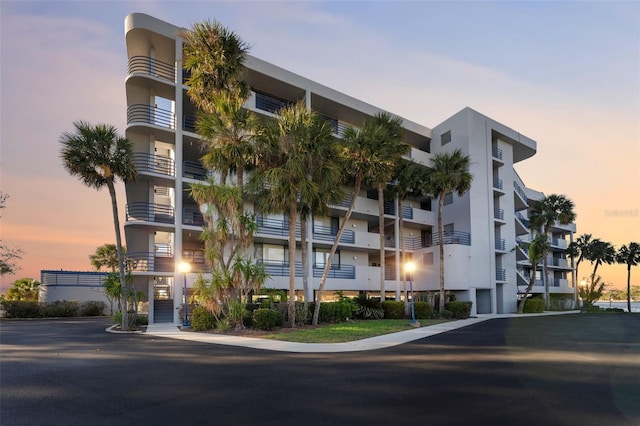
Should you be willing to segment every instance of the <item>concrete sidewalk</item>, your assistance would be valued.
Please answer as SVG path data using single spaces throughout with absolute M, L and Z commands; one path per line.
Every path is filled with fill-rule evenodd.
M 539 314 L 481 314 L 476 317 L 448 322 L 364 339 L 350 342 L 338 343 L 299 343 L 268 339 L 194 332 L 180 330 L 178 325 L 167 323 L 153 324 L 148 326 L 145 335 L 192 341 L 215 344 L 246 347 L 273 351 L 303 353 L 320 353 L 343 352 L 365 351 L 385 348 L 394 346 L 483 322 L 492 319 L 498 318 L 523 317 L 568 314 L 580 313 L 578 311 L 565 311 L 561 312 L 546 312 Z

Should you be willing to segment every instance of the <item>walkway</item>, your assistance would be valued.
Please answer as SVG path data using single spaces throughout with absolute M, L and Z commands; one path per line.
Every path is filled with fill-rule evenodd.
M 259 338 L 181 331 L 176 324 L 166 323 L 148 325 L 146 335 L 206 343 L 244 347 L 274 351 L 302 353 L 319 353 L 363 351 L 379 349 L 395 346 L 405 343 L 497 318 L 523 317 L 568 314 L 580 313 L 577 311 L 563 311 L 561 312 L 546 312 L 539 314 L 480 314 L 476 317 L 448 322 L 364 339 L 355 341 L 340 343 L 301 343 Z

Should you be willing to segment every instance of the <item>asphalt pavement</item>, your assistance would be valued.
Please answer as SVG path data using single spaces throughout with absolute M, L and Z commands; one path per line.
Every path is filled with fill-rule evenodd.
M 573 314 L 569 315 L 487 319 L 466 326 L 372 350 L 362 349 L 346 352 L 291 352 L 177 339 L 148 334 L 107 334 L 108 319 L 0 321 L 0 425 L 15 425 L 295 425 L 640 425 L 640 314 Z

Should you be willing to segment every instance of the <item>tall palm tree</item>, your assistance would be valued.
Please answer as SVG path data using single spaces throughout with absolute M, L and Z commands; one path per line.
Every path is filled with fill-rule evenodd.
M 611 243 L 597 239 L 593 241 L 593 243 L 587 257 L 586 258 L 595 266 L 591 275 L 591 282 L 595 282 L 596 273 L 599 266 L 603 264 L 613 264 L 616 260 L 616 251 L 614 247 Z
M 213 112 L 215 108 L 215 95 L 221 92 L 231 92 L 245 100 L 249 93 L 248 85 L 242 79 L 242 72 L 249 46 L 246 42 L 242 41 L 239 36 L 215 20 L 207 20 L 202 22 L 195 23 L 190 29 L 182 32 L 183 42 L 183 66 L 190 74 L 187 84 L 189 85 L 188 94 L 198 108 L 206 112 Z
M 621 264 L 627 264 L 627 302 L 628 312 L 631 312 L 631 283 L 630 285 L 631 267 L 636 266 L 640 261 L 640 244 L 634 242 L 630 242 L 628 246 L 624 245 L 619 249 L 616 255 L 616 261 Z
M 93 267 L 99 272 L 103 267 L 109 268 L 113 272 L 117 272 L 118 264 L 118 259 L 117 248 L 115 244 L 110 244 L 106 243 L 96 248 L 96 252 L 92 255 L 89 256 L 90 262 Z M 126 256 L 126 248 L 124 245 L 122 248 L 123 252 L 123 256 Z
M 369 174 L 369 183 L 375 187 L 378 191 L 380 258 L 380 279 L 381 301 L 385 301 L 385 229 L 384 206 L 384 190 L 390 181 L 402 157 L 410 152 L 410 146 L 402 141 L 404 130 L 402 126 L 402 120 L 398 117 L 394 117 L 385 112 L 377 114 L 370 119 L 371 125 L 363 129 L 371 147 L 371 169 L 375 168 L 375 173 Z
M 283 108 L 274 122 L 270 122 L 259 140 L 259 149 L 256 173 L 251 176 L 249 184 L 251 192 L 255 194 L 255 206 L 258 211 L 267 212 L 281 212 L 287 215 L 289 230 L 289 302 L 288 310 L 290 326 L 295 326 L 295 278 L 296 240 L 296 224 L 301 210 L 314 211 L 327 203 L 327 194 L 334 193 L 339 186 L 340 170 L 329 162 L 321 154 L 332 141 L 330 125 L 314 112 L 309 110 L 300 102 L 292 106 Z
M 442 213 L 445 196 L 451 192 L 456 192 L 460 197 L 471 188 L 473 177 L 469 170 L 470 166 L 470 157 L 463 154 L 461 150 L 457 149 L 452 152 L 443 152 L 435 154 L 430 160 L 429 166 L 431 170 L 429 174 L 429 178 L 426 186 L 430 193 L 438 198 L 438 225 L 440 265 L 440 291 L 439 306 L 440 312 L 444 312 L 445 299 L 444 295 L 445 289 L 444 254 L 444 235 L 442 219 Z
M 116 241 L 120 280 L 123 285 L 129 287 L 125 278 L 125 267 L 115 187 L 115 183 L 120 179 L 125 183 L 136 179 L 137 173 L 133 160 L 133 150 L 131 142 L 127 139 L 119 135 L 115 127 L 107 124 L 101 124 L 93 125 L 84 121 L 75 121 L 74 126 L 74 132 L 64 132 L 58 141 L 62 144 L 61 157 L 65 168 L 72 176 L 77 177 L 86 185 L 99 190 L 107 186 L 111 199 Z M 127 330 L 130 326 L 127 309 L 127 297 L 129 292 L 133 292 L 133 288 L 127 288 L 122 297 L 123 310 L 122 317 L 122 328 Z
M 570 199 L 563 195 L 552 194 L 540 200 L 537 200 L 532 203 L 529 218 L 531 225 L 539 231 L 547 235 L 550 229 L 556 224 L 566 225 L 572 223 L 576 217 L 574 210 L 574 204 Z M 549 287 L 547 272 L 548 274 L 548 268 L 547 253 L 544 254 L 543 261 L 543 280 L 545 291 L 545 303 L 547 310 L 550 306 Z
M 579 272 L 579 266 L 582 261 L 586 259 L 593 243 L 592 234 L 582 234 L 567 247 L 567 254 L 575 260 L 575 277 L 573 285 L 576 289 L 575 296 L 575 306 L 578 307 L 578 283 L 580 279 Z
M 546 254 L 550 247 L 550 245 L 546 235 L 538 233 L 528 245 L 528 251 L 529 261 L 532 268 L 529 279 L 529 282 L 523 297 L 518 306 L 518 313 L 522 314 L 527 299 L 535 282 L 536 272 L 541 261 Z

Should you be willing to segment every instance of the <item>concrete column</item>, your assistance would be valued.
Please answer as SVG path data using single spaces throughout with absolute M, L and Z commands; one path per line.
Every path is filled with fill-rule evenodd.
M 309 220 L 308 219 L 306 223 L 307 241 L 307 260 L 308 269 L 307 272 L 307 279 L 308 285 L 307 294 L 304 295 L 306 301 L 310 302 L 314 300 L 313 298 L 315 286 L 313 271 L 313 216 L 311 216 Z
M 401 274 L 403 265 L 400 264 L 400 252 L 403 243 L 400 239 L 400 233 L 399 218 L 402 213 L 400 204 L 397 195 L 394 199 L 394 202 L 397 208 L 396 214 L 394 220 L 395 246 L 395 301 L 401 301 L 400 293 L 400 275 Z
M 182 68 L 182 39 L 177 36 L 175 44 L 175 89 L 174 110 L 176 123 L 175 130 L 175 165 L 176 171 L 174 192 L 175 190 L 175 203 L 174 207 L 175 211 L 174 244 L 173 250 L 175 266 L 174 269 L 174 308 L 178 308 L 184 299 L 183 288 L 177 283 L 182 283 L 183 275 L 179 272 L 178 265 L 182 258 L 182 210 L 183 204 L 182 200 L 183 194 L 182 188 L 183 184 L 183 158 L 184 160 L 182 127 L 183 109 Z M 179 316 L 177 309 L 174 309 L 174 323 L 179 324 L 182 320 Z

